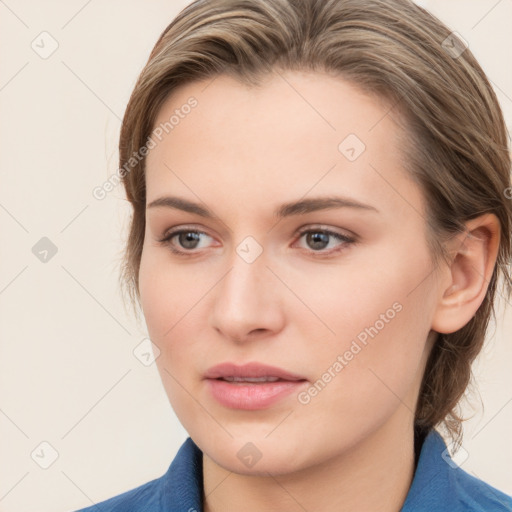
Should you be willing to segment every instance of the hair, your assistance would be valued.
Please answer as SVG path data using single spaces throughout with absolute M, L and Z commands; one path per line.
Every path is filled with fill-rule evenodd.
M 510 272 L 512 208 L 510 181 L 511 161 L 507 131 L 497 98 L 484 72 L 469 49 L 450 29 L 427 11 L 408 0 L 197 0 L 184 9 L 161 34 L 136 82 L 125 112 L 119 140 L 120 169 L 130 169 L 121 175 L 127 198 L 133 208 L 120 276 L 121 285 L 129 294 L 132 305 L 140 301 L 138 278 L 145 231 L 145 158 L 134 158 L 146 144 L 162 104 L 177 87 L 192 82 L 227 74 L 246 84 L 257 86 L 265 75 L 279 70 L 324 72 L 344 79 L 370 95 L 386 99 L 403 121 L 404 144 L 401 149 L 404 166 L 422 190 L 426 205 L 427 238 L 434 262 L 441 255 L 446 258 L 443 241 L 455 234 L 465 231 L 465 222 L 485 213 L 495 213 L 501 225 L 501 237 L 497 259 L 484 300 L 473 318 L 462 328 L 451 334 L 438 334 L 426 366 L 415 412 L 415 430 L 426 433 L 436 426 L 444 427 L 454 439 L 460 440 L 462 418 L 457 406 L 471 380 L 471 364 L 482 348 L 490 317 L 495 315 L 494 304 L 501 276 L 504 294 L 511 296 Z

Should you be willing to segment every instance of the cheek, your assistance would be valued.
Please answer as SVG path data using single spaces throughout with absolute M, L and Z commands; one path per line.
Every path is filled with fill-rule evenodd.
M 201 338 L 195 335 L 197 327 L 200 293 L 199 286 L 192 285 L 186 270 L 179 269 L 174 265 L 170 265 L 162 251 L 144 250 L 139 272 L 139 286 L 141 302 L 149 337 L 161 352 L 155 362 L 170 403 L 177 416 L 189 426 L 200 424 L 204 417 L 204 411 L 197 407 L 190 394 L 195 392 L 190 384 L 195 378 L 193 361 L 197 360 L 197 344 L 191 340 Z
M 408 345 L 416 343 L 421 344 L 428 332 L 435 294 L 430 277 L 432 264 L 428 251 L 420 242 L 413 248 L 399 246 L 395 243 L 381 244 L 378 249 L 372 248 L 357 251 L 338 264 L 328 265 L 301 265 L 292 270 L 283 268 L 282 274 L 286 273 L 286 282 L 293 283 L 293 291 L 298 300 L 288 302 L 286 314 L 290 322 L 301 325 L 301 330 L 311 336 L 313 332 L 325 339 L 323 346 L 331 352 L 347 349 L 353 339 L 366 340 L 389 339 L 389 344 L 407 340 Z
M 172 332 L 179 317 L 184 315 L 186 306 L 191 307 L 194 297 L 197 293 L 198 286 L 191 281 L 186 269 L 179 268 L 175 265 L 170 264 L 167 252 L 157 248 L 144 247 L 139 272 L 139 288 L 142 308 L 150 336 L 154 336 L 154 341 L 161 340 Z
M 139 273 L 139 286 L 141 303 L 149 336 L 160 350 L 160 357 L 156 360 L 164 382 L 173 386 L 172 380 L 167 380 L 166 371 L 176 377 L 190 373 L 196 359 L 192 355 L 201 350 L 201 340 L 207 339 L 201 331 L 205 326 L 207 295 L 217 279 L 212 272 L 200 279 L 194 265 L 178 265 L 170 263 L 167 252 L 148 248 L 143 251 Z
M 328 413 L 340 417 L 350 417 L 357 423 L 358 418 L 362 429 L 385 417 L 402 404 L 412 412 L 414 405 L 415 390 L 423 370 L 425 345 L 435 304 L 435 296 L 430 275 L 432 266 L 427 250 L 417 248 L 400 253 L 395 249 L 389 252 L 389 258 L 382 252 L 381 264 L 366 265 L 366 269 L 353 269 L 344 276 L 343 286 L 325 282 L 324 287 L 327 292 L 313 307 L 318 307 L 322 304 L 323 319 L 337 334 L 327 336 L 324 343 L 315 347 L 316 390 L 311 390 L 314 396 L 306 409 L 315 415 Z

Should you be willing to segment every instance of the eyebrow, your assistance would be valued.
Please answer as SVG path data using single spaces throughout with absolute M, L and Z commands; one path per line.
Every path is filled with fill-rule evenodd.
M 336 196 L 322 197 L 303 199 L 297 201 L 285 203 L 279 206 L 274 212 L 274 217 L 281 218 L 305 214 L 317 211 L 339 208 L 352 208 L 369 211 L 378 212 L 376 208 L 370 205 L 362 203 L 353 199 Z M 163 207 L 177 209 L 211 219 L 217 218 L 209 209 L 199 204 L 186 199 L 173 196 L 165 196 L 156 199 L 147 206 L 147 209 Z

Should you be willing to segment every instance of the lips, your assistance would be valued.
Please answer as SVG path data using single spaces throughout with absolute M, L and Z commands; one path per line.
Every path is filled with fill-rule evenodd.
M 210 368 L 205 374 L 204 378 L 211 396 L 220 404 L 226 408 L 244 410 L 252 410 L 265 409 L 284 400 L 295 392 L 296 393 L 306 385 L 306 379 L 296 374 L 291 373 L 280 368 L 253 362 L 241 366 L 230 363 L 224 363 Z
M 233 363 L 223 363 L 210 368 L 204 375 L 204 379 L 216 379 L 225 380 L 229 382 L 264 382 L 287 381 L 301 381 L 306 379 L 299 375 L 288 372 L 281 368 L 254 362 L 243 365 L 237 365 Z

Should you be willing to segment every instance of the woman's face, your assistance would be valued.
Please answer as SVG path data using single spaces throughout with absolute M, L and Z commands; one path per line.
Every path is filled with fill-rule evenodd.
M 425 207 L 420 189 L 407 177 L 400 160 L 401 148 L 391 106 L 366 95 L 342 79 L 320 74 L 291 72 L 276 75 L 257 88 L 246 87 L 226 76 L 182 86 L 161 107 L 147 161 L 147 218 L 139 281 L 142 305 L 150 338 L 160 351 L 157 363 L 168 397 L 181 423 L 202 451 L 222 467 L 242 474 L 281 474 L 311 466 L 369 443 L 410 432 L 416 400 L 429 346 L 427 339 L 440 291 L 426 241 Z M 211 368 L 222 363 L 271 365 L 295 377 L 264 368 L 258 373 L 226 369 L 223 380 L 205 378 Z M 233 375 L 286 377 L 275 382 L 228 382 Z

